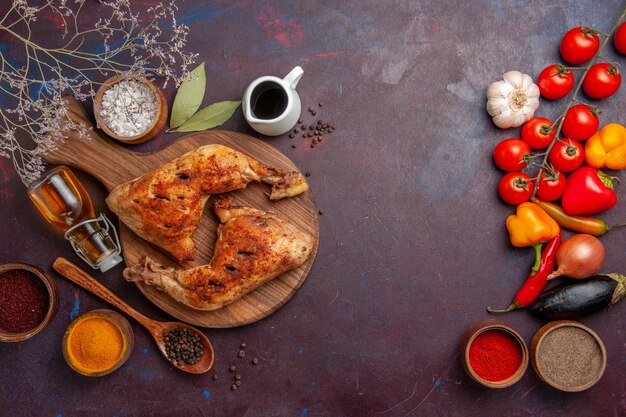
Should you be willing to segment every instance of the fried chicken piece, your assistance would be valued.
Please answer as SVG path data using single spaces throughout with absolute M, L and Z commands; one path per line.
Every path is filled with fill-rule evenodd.
M 231 206 L 231 198 L 224 198 L 215 203 L 214 210 L 222 224 L 218 226 L 218 236 L 213 258 L 209 264 L 185 270 L 166 267 L 147 257 L 140 264 L 128 267 L 124 271 L 125 280 L 143 282 L 166 292 L 174 299 L 193 308 L 203 310 L 214 310 L 233 302 L 260 286 L 285 272 L 296 268 L 304 263 L 313 251 L 316 240 L 295 226 L 280 218 L 275 214 L 243 206 Z
M 195 249 L 192 237 L 199 223 L 206 203 L 211 194 L 223 193 L 244 188 L 252 181 L 261 181 L 272 185 L 270 200 L 276 200 L 297 195 L 306 191 L 309 187 L 300 172 L 285 173 L 280 169 L 269 167 L 242 153 L 222 145 L 213 144 L 201 147 L 167 163 L 162 165 L 140 177 L 120 185 L 112 190 L 106 200 L 109 207 L 119 218 L 139 236 L 172 254 L 178 261 L 193 260 Z

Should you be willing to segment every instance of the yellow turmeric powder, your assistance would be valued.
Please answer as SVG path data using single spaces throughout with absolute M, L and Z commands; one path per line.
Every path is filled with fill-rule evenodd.
M 104 316 L 92 315 L 80 319 L 71 326 L 67 342 L 67 355 L 73 367 L 81 373 L 91 374 L 105 371 L 110 369 L 118 363 L 124 354 L 126 347 L 126 341 L 121 329 L 114 321 Z

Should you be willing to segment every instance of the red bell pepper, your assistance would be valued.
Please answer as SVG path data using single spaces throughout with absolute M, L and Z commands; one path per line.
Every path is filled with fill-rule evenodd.
M 590 166 L 582 166 L 572 173 L 567 180 L 567 184 L 562 197 L 562 206 L 565 212 L 571 216 L 579 215 L 588 216 L 606 211 L 613 207 L 617 202 L 617 196 L 613 189 L 612 177 Z

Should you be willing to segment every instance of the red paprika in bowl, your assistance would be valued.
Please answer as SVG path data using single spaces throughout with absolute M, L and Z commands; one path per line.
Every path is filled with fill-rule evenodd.
M 485 320 L 472 325 L 466 332 L 462 339 L 460 347 L 463 367 L 471 378 L 483 385 L 492 388 L 505 388 L 512 385 L 521 379 L 528 365 L 528 350 L 523 340 L 517 331 L 502 321 L 496 320 Z

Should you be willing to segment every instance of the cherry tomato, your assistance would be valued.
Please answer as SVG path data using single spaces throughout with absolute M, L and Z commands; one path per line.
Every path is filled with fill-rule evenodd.
M 562 129 L 563 135 L 570 139 L 580 141 L 588 139 L 598 130 L 599 124 L 598 112 L 596 108 L 591 108 L 585 104 L 578 104 L 571 107 L 567 112 L 564 118 Z
M 531 149 L 543 149 L 547 148 L 554 138 L 556 129 L 552 127 L 552 123 L 549 119 L 537 117 L 530 120 L 523 125 L 521 132 L 521 139 L 527 142 Z
M 547 67 L 540 73 L 537 82 L 541 95 L 545 98 L 551 100 L 558 100 L 568 95 L 574 86 L 575 80 L 573 73 L 561 64 L 555 64 Z
M 621 53 L 625 55 L 626 55 L 626 22 L 625 22 L 621 24 L 621 25 L 617 30 L 614 35 L 614 44 L 616 49 Z
M 550 172 L 543 171 L 540 180 L 537 191 L 537 196 L 541 199 L 547 201 L 553 201 L 558 199 L 561 197 L 566 186 L 566 179 L 564 174 L 555 169 Z
M 499 168 L 505 171 L 521 171 L 526 165 L 525 161 L 523 160 L 524 156 L 530 154 L 531 152 L 529 145 L 523 140 L 516 138 L 509 138 L 502 141 L 495 147 L 493 156 L 496 164 Z
M 621 75 L 618 69 L 614 65 L 607 63 L 600 63 L 592 66 L 582 82 L 583 89 L 588 96 L 595 99 L 601 99 L 606 98 L 614 94 L 618 90 L 621 83 Z
M 592 58 L 598 50 L 600 42 L 598 37 L 592 29 L 585 27 L 576 27 L 567 32 L 563 38 L 560 47 L 560 51 L 561 55 L 565 61 L 571 64 L 581 64 Z
M 571 172 L 581 166 L 585 159 L 582 145 L 576 141 L 565 139 L 566 140 L 556 142 L 549 153 L 549 161 L 555 169 L 561 172 Z
M 503 176 L 499 184 L 498 190 L 501 197 L 506 203 L 515 205 L 520 204 L 528 200 L 531 196 L 534 184 L 527 174 L 520 172 L 510 172 Z

